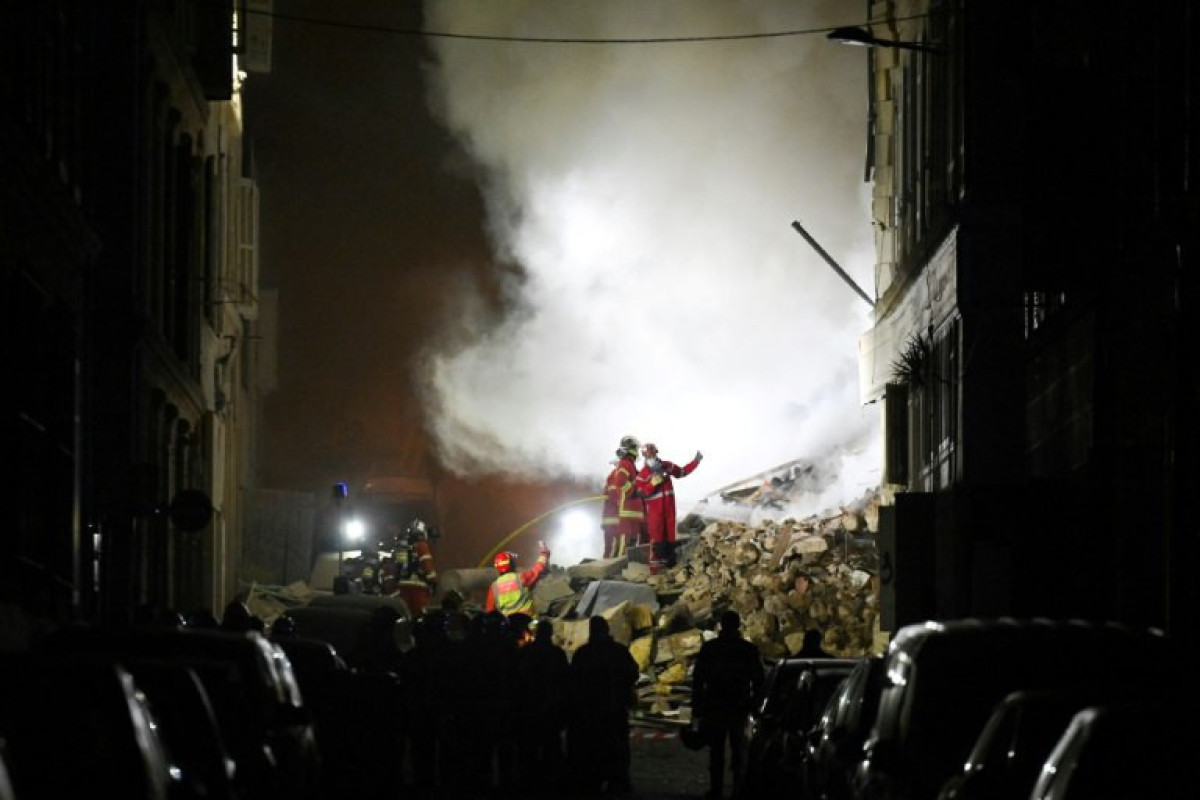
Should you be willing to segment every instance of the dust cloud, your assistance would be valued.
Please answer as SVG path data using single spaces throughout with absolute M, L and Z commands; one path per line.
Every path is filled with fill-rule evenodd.
M 672 2 L 437 0 L 425 4 L 425 31 L 485 36 L 569 39 L 697 38 L 693 41 L 646 43 L 559 43 L 431 37 L 425 75 L 431 109 L 459 143 L 466 158 L 445 162 L 446 169 L 472 175 L 483 189 L 498 282 L 488 286 L 462 280 L 448 316 L 454 323 L 423 355 L 424 385 L 432 436 L 444 466 L 458 474 L 602 483 L 621 435 L 656 441 L 664 457 L 683 464 L 700 449 L 706 457 L 696 473 L 675 483 L 681 513 L 712 492 L 799 457 L 821 464 L 828 483 L 812 493 L 814 505 L 856 497 L 879 480 L 879 410 L 859 400 L 856 356 L 858 337 L 871 326 L 871 309 L 790 226 L 797 219 L 870 295 L 873 253 L 868 184 L 863 181 L 867 128 L 867 53 L 828 42 L 822 29 L 864 22 L 846 2 L 690 0 Z M 720 41 L 708 37 L 808 30 L 795 35 Z

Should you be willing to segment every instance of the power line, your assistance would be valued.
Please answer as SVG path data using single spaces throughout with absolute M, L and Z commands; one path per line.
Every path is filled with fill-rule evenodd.
M 244 13 L 280 20 L 334 28 L 421 37 L 480 41 L 553 44 L 648 44 L 697 43 L 727 41 L 738 41 L 826 34 L 843 26 L 837 26 L 753 33 L 700 36 L 621 38 L 550 37 L 512 36 L 481 34 L 471 34 L 344 22 L 266 11 L 247 7 Z M 918 14 L 906 17 L 895 17 L 884 21 L 868 22 L 867 25 L 897 22 L 923 18 L 932 14 Z

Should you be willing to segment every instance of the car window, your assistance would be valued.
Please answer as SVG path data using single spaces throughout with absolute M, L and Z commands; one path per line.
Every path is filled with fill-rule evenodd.
M 285 704 L 298 708 L 303 706 L 302 694 L 291 661 L 284 651 L 277 645 L 271 645 L 273 662 L 278 684 L 282 692 Z
M 868 660 L 857 665 L 833 690 L 826 704 L 819 724 L 825 731 L 837 727 L 850 729 L 857 727 L 861 704 L 861 698 L 870 664 Z

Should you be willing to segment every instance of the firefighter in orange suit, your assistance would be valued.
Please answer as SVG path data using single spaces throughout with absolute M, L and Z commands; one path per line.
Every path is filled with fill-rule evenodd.
M 410 539 L 412 543 L 413 554 L 416 560 L 415 569 L 416 574 L 429 586 L 431 594 L 436 593 L 439 580 L 428 536 L 428 529 L 422 521 L 417 520 L 411 527 Z
M 617 460 L 606 481 L 605 490 L 605 502 L 602 514 L 601 526 L 604 534 L 604 558 L 617 558 L 625 555 L 628 547 L 640 544 L 644 528 L 644 511 L 642 499 L 636 492 L 635 482 L 637 475 L 636 459 L 638 454 L 639 440 L 633 436 L 624 436 L 616 452 Z
M 518 613 L 534 616 L 532 589 L 548 566 L 550 557 L 550 551 L 544 542 L 539 542 L 539 556 L 537 562 L 528 570 L 520 573 L 517 568 L 517 554 L 509 551 L 502 551 L 494 556 L 494 566 L 499 576 L 489 586 L 485 602 L 485 612 L 497 610 L 507 616 Z
M 413 520 L 403 533 L 393 535 L 391 545 L 391 555 L 380 562 L 380 577 L 383 595 L 394 595 L 398 590 L 397 582 L 417 579 L 425 582 L 431 596 L 437 593 L 439 580 L 431 548 L 430 537 L 436 534 L 436 529 L 431 529 L 420 518 Z
M 672 462 L 660 460 L 656 444 L 648 442 L 642 448 L 644 463 L 636 478 L 637 491 L 644 496 L 646 524 L 650 545 L 650 573 L 655 574 L 674 564 L 674 544 L 676 540 L 676 505 L 672 479 L 689 475 L 696 469 L 703 456 L 698 450 L 692 461 L 682 467 Z

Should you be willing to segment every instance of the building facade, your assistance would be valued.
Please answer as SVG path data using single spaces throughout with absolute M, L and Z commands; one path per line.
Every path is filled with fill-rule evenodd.
M 864 402 L 881 402 L 885 423 L 885 480 L 896 501 L 883 516 L 885 628 L 931 617 L 996 614 L 1090 617 L 1194 631 L 1197 627 L 1195 582 L 1187 574 L 1200 534 L 1186 499 L 1198 476 L 1195 407 L 1200 390 L 1187 356 L 1196 335 L 1198 205 L 1195 180 L 1200 141 L 1196 48 L 1199 14 L 1186 0 L 1159 0 L 1133 19 L 1119 3 L 989 3 L 970 0 L 888 0 L 870 3 L 870 124 L 868 154 L 877 255 L 875 324 L 859 345 Z
M 0 541 L 5 602 L 36 618 L 124 621 L 145 607 L 220 610 L 236 594 L 243 493 L 253 477 L 258 290 L 257 189 L 243 143 L 239 55 L 245 51 L 245 20 L 233 2 L 147 0 L 143 2 L 81 3 L 55 1 L 8 5 L 0 14 L 1 163 L 0 255 L 4 271 L 5 362 L 11 366 L 5 416 L 5 455 L 19 476 L 5 505 Z

